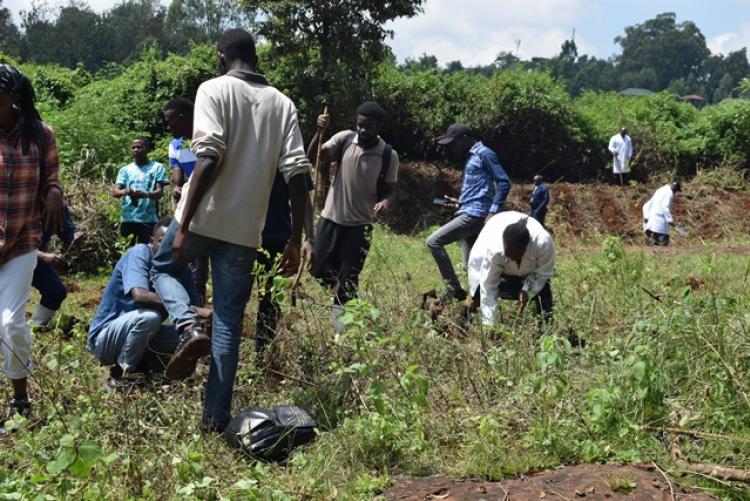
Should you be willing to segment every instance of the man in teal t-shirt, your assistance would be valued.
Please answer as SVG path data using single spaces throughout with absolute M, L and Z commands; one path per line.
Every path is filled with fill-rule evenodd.
M 133 236 L 137 243 L 149 243 L 154 225 L 158 220 L 158 200 L 163 196 L 163 187 L 169 184 L 169 179 L 166 171 L 162 164 L 149 160 L 150 145 L 147 139 L 138 137 L 133 140 L 131 147 L 134 161 L 120 169 L 112 194 L 117 198 L 122 198 L 120 235 L 127 238 Z

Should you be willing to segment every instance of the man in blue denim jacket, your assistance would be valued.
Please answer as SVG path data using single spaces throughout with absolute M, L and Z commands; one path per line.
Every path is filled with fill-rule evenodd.
M 451 299 L 464 300 L 467 294 L 457 277 L 449 256 L 445 249 L 446 245 L 457 241 L 461 242 L 464 267 L 466 265 L 471 248 L 486 220 L 501 211 L 510 190 L 511 185 L 507 175 L 500 163 L 496 153 L 476 139 L 470 125 L 458 123 L 450 126 L 445 134 L 438 139 L 438 144 L 446 147 L 457 158 L 465 158 L 464 171 L 460 199 L 445 197 L 449 202 L 448 206 L 458 209 L 453 219 L 430 236 L 427 241 L 427 245 L 433 255 L 447 287 L 446 293 L 443 297 L 444 302 Z

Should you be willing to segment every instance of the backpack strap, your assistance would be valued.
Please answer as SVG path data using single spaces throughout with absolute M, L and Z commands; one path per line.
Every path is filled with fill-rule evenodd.
M 380 174 L 378 180 L 379 183 L 385 183 L 385 179 L 389 170 L 390 166 L 393 149 L 389 143 L 385 143 L 385 145 L 382 157 L 382 162 Z

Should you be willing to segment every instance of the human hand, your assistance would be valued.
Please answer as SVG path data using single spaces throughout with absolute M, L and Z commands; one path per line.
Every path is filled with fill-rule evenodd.
M 196 305 L 191 305 L 191 308 L 197 313 L 199 317 L 203 319 L 207 319 L 211 318 L 213 313 L 213 308 L 194 306 Z
M 388 201 L 384 200 L 375 204 L 375 205 L 372 210 L 372 212 L 373 216 L 378 217 L 379 217 L 385 213 L 388 209 Z
M 328 114 L 322 114 L 318 116 L 317 121 L 317 126 L 320 130 L 325 131 L 327 128 L 329 124 L 330 120 L 330 114 L 326 113 Z
M 175 202 L 178 202 L 180 200 L 182 193 L 182 187 L 177 187 L 176 185 L 173 190 L 173 198 Z
M 289 277 L 295 274 L 299 268 L 300 260 L 300 246 L 287 243 L 284 249 L 281 260 L 279 264 L 279 273 L 283 276 Z
M 529 301 L 529 297 L 527 292 L 525 291 L 521 291 L 518 298 L 519 302 L 519 313 L 523 311 L 525 308 Z
M 42 220 L 44 221 L 45 229 L 53 233 L 59 233 L 62 229 L 65 217 L 63 203 L 63 199 L 61 190 L 57 188 L 50 188 L 44 199 L 42 214 Z
M 448 201 L 447 205 L 445 206 L 452 208 L 459 208 L 459 201 L 457 198 L 451 197 L 447 195 L 445 195 L 442 197 Z
M 313 242 L 308 239 L 303 243 L 301 251 L 303 259 L 307 264 L 306 266 L 308 271 L 312 270 L 314 259 L 315 258 L 314 253 Z
M 181 227 L 177 231 L 174 238 L 172 247 L 172 251 L 174 256 L 176 260 L 183 262 L 187 262 L 187 258 L 185 257 L 184 252 L 188 237 L 188 232 Z

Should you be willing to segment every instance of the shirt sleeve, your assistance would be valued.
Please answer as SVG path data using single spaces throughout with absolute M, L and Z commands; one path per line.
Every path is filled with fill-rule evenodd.
M 491 325 L 494 321 L 495 314 L 497 307 L 497 300 L 500 280 L 503 272 L 502 256 L 496 255 L 484 257 L 480 273 L 480 282 L 479 286 L 480 294 L 480 309 L 483 325 Z
M 150 250 L 148 246 L 144 244 L 138 244 L 125 254 L 122 270 L 123 291 L 127 296 L 136 288 L 140 288 L 150 290 L 149 274 L 151 257 Z
M 354 132 L 346 130 L 348 131 L 341 131 L 335 134 L 327 141 L 323 145 L 330 153 L 330 161 L 338 161 L 338 156 L 341 148 L 347 137 Z
M 526 276 L 522 288 L 531 298 L 539 293 L 549 279 L 553 277 L 554 273 L 555 254 L 554 245 L 551 238 L 547 238 L 541 245 L 535 258 L 535 269 Z
M 169 178 L 167 174 L 166 170 L 163 165 L 159 163 L 158 165 L 157 163 L 157 173 L 156 177 L 157 183 L 162 184 L 169 184 L 170 182 Z
M 400 161 L 397 152 L 394 150 L 392 150 L 389 168 L 385 177 L 385 183 L 397 183 L 398 179 L 398 173 L 400 165 Z
M 225 152 L 227 139 L 222 118 L 222 112 L 220 104 L 214 99 L 206 89 L 206 82 L 199 87 L 194 107 L 194 132 L 192 146 L 192 150 L 196 157 L 210 156 L 216 158 L 220 165 Z
M 612 136 L 614 137 L 611 137 L 609 142 L 608 149 L 613 156 L 614 154 L 618 153 L 617 148 L 615 143 L 616 137 L 617 136 Z
M 296 108 L 290 103 L 287 112 L 287 121 L 285 135 L 283 140 L 281 152 L 278 164 L 278 169 L 282 174 L 287 183 L 296 175 L 310 172 L 311 165 L 304 149 L 302 135 L 299 127 Z
M 52 188 L 57 188 L 62 192 L 59 180 L 59 155 L 53 130 L 47 124 L 42 123 L 43 130 L 46 137 L 46 144 L 43 176 L 40 180 L 40 194 L 44 195 Z
M 128 186 L 129 181 L 128 177 L 127 168 L 126 167 L 122 167 L 118 172 L 118 174 L 116 180 L 116 184 L 122 185 L 123 186 L 127 188 Z
M 673 223 L 673 217 L 671 212 L 671 208 L 673 197 L 671 193 L 671 187 L 670 192 L 664 197 L 663 204 L 663 211 L 664 217 L 667 223 Z
M 511 187 L 510 182 L 507 175 L 499 161 L 498 157 L 494 151 L 487 149 L 483 149 L 480 157 L 483 164 L 489 171 L 495 184 L 495 193 L 493 202 L 490 208 L 490 213 L 497 213 L 502 209 Z
M 180 163 L 179 156 L 179 152 L 174 146 L 173 142 L 170 142 L 168 150 L 168 155 L 169 165 L 172 169 L 176 168 L 180 168 L 182 167 Z

